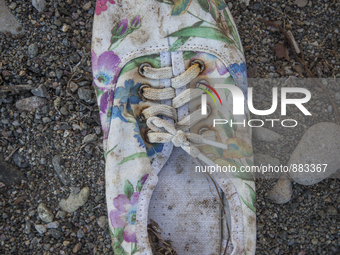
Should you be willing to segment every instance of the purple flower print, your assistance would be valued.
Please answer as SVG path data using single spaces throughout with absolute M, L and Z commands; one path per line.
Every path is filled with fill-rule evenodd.
M 131 22 L 130 27 L 133 29 L 138 29 L 140 27 L 141 23 L 141 17 L 142 16 L 139 15 L 135 16 Z
M 111 40 L 111 44 L 115 43 L 116 42 L 120 39 L 124 37 L 126 32 L 127 32 L 129 25 L 128 19 L 127 18 L 120 20 L 120 21 L 116 26 L 115 25 L 111 31 L 112 35 Z
M 114 205 L 117 210 L 112 210 L 109 215 L 111 223 L 114 228 L 124 228 L 123 233 L 123 238 L 126 242 L 135 243 L 137 242 L 136 237 L 135 229 L 136 219 L 137 204 L 140 192 L 134 192 L 130 199 L 125 195 L 121 194 L 116 197 L 113 202 Z
M 92 61 L 93 77 L 95 82 L 98 87 L 105 87 L 106 85 L 113 84 L 116 82 L 120 70 L 118 67 L 121 62 L 120 58 L 111 51 L 107 51 L 103 53 L 98 57 L 97 56 L 93 50 L 92 53 Z
M 106 11 L 108 7 L 107 6 L 107 1 L 109 1 L 109 3 L 114 4 L 115 4 L 115 1 L 114 0 L 97 0 L 96 4 L 95 13 L 96 15 L 100 15 L 102 13 L 100 12 Z

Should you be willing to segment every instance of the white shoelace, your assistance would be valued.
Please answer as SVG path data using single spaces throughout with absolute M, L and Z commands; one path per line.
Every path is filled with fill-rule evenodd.
M 201 159 L 203 161 L 208 165 L 215 165 L 215 163 L 199 151 L 192 143 L 199 144 L 205 144 L 210 145 L 224 149 L 228 149 L 227 145 L 215 141 L 215 131 L 204 131 L 201 135 L 192 133 L 184 133 L 190 128 L 200 121 L 208 117 L 207 115 L 202 115 L 200 109 L 195 111 L 180 121 L 174 126 L 165 120 L 161 119 L 157 115 L 167 116 L 177 121 L 176 109 L 182 106 L 192 100 L 202 95 L 204 91 L 198 88 L 190 88 L 176 96 L 175 89 L 186 85 L 199 75 L 201 71 L 199 63 L 195 63 L 183 73 L 176 77 L 172 78 L 172 67 L 158 68 L 153 68 L 149 66 L 143 66 L 141 74 L 147 78 L 152 79 L 171 79 L 171 87 L 160 89 L 149 86 L 144 86 L 142 89 L 142 96 L 147 99 L 154 100 L 167 100 L 172 99 L 172 107 L 167 105 L 162 105 L 162 104 L 151 106 L 143 110 L 142 113 L 146 120 L 146 124 L 150 129 L 147 136 L 150 143 L 166 143 L 171 141 L 175 147 L 180 147 L 192 157 Z

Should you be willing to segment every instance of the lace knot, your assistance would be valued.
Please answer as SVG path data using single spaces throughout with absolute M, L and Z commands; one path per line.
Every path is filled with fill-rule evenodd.
M 186 136 L 184 132 L 181 130 L 177 130 L 176 134 L 174 136 L 171 140 L 175 147 L 179 147 L 188 145 L 188 141 Z

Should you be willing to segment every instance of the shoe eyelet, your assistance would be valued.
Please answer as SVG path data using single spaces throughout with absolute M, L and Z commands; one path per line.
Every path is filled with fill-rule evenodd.
M 147 97 L 146 99 L 143 94 L 143 89 L 146 88 L 151 88 L 151 86 L 147 84 L 142 84 L 138 89 L 138 94 L 142 99 L 144 102 L 147 101 Z
M 204 71 L 205 67 L 205 65 L 203 61 L 198 59 L 196 59 L 190 62 L 191 66 L 195 64 L 198 64 L 200 68 L 200 73 L 202 73 Z
M 153 67 L 148 63 L 142 63 L 139 67 L 139 74 L 144 77 L 145 77 L 144 71 L 144 67 Z
M 205 80 L 199 80 L 196 84 L 196 88 L 202 88 L 208 90 L 210 92 L 212 92 L 211 89 L 204 85 L 210 85 L 209 82 L 208 82 Z
M 210 131 L 210 129 L 206 127 L 201 128 L 198 132 L 199 135 L 202 135 L 204 132 L 209 131 Z

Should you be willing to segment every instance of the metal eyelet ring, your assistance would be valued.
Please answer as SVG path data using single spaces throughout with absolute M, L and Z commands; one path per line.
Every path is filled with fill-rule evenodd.
M 143 89 L 146 88 L 151 88 L 151 86 L 147 84 L 142 84 L 138 89 L 138 94 L 142 99 L 144 102 L 147 101 L 147 97 L 146 99 L 143 94 Z
M 200 73 L 202 73 L 204 71 L 205 67 L 205 65 L 203 61 L 198 59 L 196 59 L 190 62 L 191 66 L 195 64 L 198 64 L 200 68 Z
M 208 90 L 209 92 L 213 92 L 206 86 L 204 85 L 207 85 L 205 84 L 210 85 L 209 82 L 208 82 L 205 80 L 199 80 L 196 84 L 196 88 L 202 88 Z
M 212 109 L 208 103 L 207 106 L 207 116 L 209 116 L 211 114 L 212 110 Z M 198 109 L 201 109 L 202 105 L 201 107 L 200 105 Z
M 204 132 L 209 131 L 210 131 L 210 129 L 206 127 L 201 128 L 198 132 L 199 135 L 202 135 Z
M 144 67 L 153 67 L 148 63 L 144 63 L 140 65 L 139 68 L 139 74 L 144 77 L 145 77 L 144 72 Z

